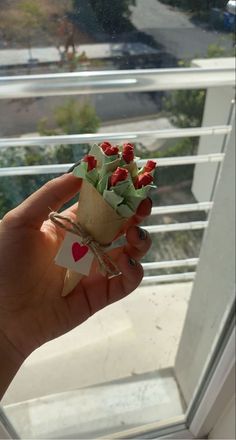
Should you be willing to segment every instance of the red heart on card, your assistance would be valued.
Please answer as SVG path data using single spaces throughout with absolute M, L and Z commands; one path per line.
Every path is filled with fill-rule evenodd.
M 74 242 L 72 246 L 72 254 L 75 262 L 77 262 L 83 258 L 87 253 L 89 249 L 87 246 L 83 245 L 81 245 L 77 242 Z

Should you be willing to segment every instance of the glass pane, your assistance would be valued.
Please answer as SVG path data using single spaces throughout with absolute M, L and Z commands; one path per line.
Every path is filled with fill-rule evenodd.
M 154 207 L 152 215 L 144 222 L 144 227 L 154 226 L 158 232 L 152 232 L 153 247 L 143 259 L 145 274 L 144 282 L 133 294 L 101 311 L 77 328 L 61 337 L 44 345 L 29 356 L 15 377 L 2 401 L 5 411 L 22 438 L 88 438 L 106 435 L 184 415 L 189 402 L 176 363 L 180 348 L 183 352 L 183 329 L 190 301 L 194 278 L 220 168 L 220 162 L 163 165 L 163 160 L 208 154 L 221 154 L 226 145 L 226 134 L 216 135 L 215 128 L 206 136 L 183 134 L 181 138 L 175 130 L 227 125 L 231 116 L 233 92 L 230 88 L 221 87 L 210 90 L 200 89 L 193 82 L 192 89 L 132 92 L 115 92 L 68 96 L 43 96 L 19 98 L 16 92 L 7 99 L 0 100 L 0 217 L 18 205 L 30 194 L 57 175 L 54 171 L 37 174 L 23 175 L 24 166 L 66 164 L 65 170 L 89 152 L 92 141 L 64 142 L 43 140 L 35 146 L 28 139 L 33 137 L 82 134 L 103 135 L 106 140 L 119 133 L 124 133 L 121 143 L 131 139 L 131 134 L 138 133 L 134 142 L 137 156 L 143 159 L 157 158 L 159 165 L 155 178 L 158 189 L 151 190 Z M 162 0 L 84 0 L 65 1 L 22 0 L 0 0 L 0 78 L 28 75 L 76 72 L 118 71 L 126 69 L 204 68 L 233 66 L 235 11 L 223 0 L 208 1 Z M 219 312 L 220 322 L 224 312 L 223 305 Z M 19 139 L 24 140 L 19 147 L 14 145 Z M 19 167 L 9 175 L 9 167 Z M 161 137 L 162 130 L 169 134 Z
M 227 10 L 225 0 L 218 0 L 206 2 L 202 0 L 195 1 L 179 0 L 115 0 L 111 2 L 107 0 L 77 0 L 72 1 L 56 0 L 48 2 L 44 0 L 2 0 L 0 16 L 1 48 L 0 46 L 1 71 L 10 75 L 33 73 L 60 72 L 83 70 L 125 69 L 175 67 L 181 62 L 189 63 L 193 58 L 218 57 L 228 57 L 233 55 L 233 45 L 235 17 L 232 6 Z

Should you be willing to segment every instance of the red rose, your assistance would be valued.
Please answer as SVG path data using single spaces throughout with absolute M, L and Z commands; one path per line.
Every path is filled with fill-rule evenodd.
M 112 148 L 108 148 L 105 150 L 105 154 L 108 156 L 112 156 L 120 154 L 119 153 L 119 148 L 114 146 L 110 147 Z
M 132 144 L 128 143 L 123 145 L 123 152 L 122 156 L 125 162 L 128 164 L 134 160 L 134 146 Z
M 104 141 L 106 142 L 103 142 L 100 146 L 104 152 L 106 152 L 104 151 L 108 148 L 111 148 L 112 147 L 112 143 L 111 145 L 108 141 Z
M 87 171 L 92 171 L 95 167 L 96 169 L 97 163 L 97 161 L 94 156 L 90 155 L 86 155 L 83 159 L 83 162 L 86 162 L 88 165 Z
M 129 174 L 128 170 L 127 170 L 123 168 L 118 167 L 115 172 L 111 175 L 110 180 L 110 186 L 116 186 L 117 183 L 123 181 L 127 179 Z
M 152 175 L 147 172 L 144 173 L 138 176 L 136 181 L 135 184 L 136 189 L 140 189 L 144 186 L 146 186 L 152 183 L 153 182 L 153 178 Z
M 109 142 L 103 142 L 100 146 L 106 155 L 109 156 L 118 155 L 119 151 L 119 148 L 111 145 Z
M 155 161 L 149 160 L 148 160 L 144 168 L 144 172 L 150 173 L 151 172 L 156 168 L 157 164 Z

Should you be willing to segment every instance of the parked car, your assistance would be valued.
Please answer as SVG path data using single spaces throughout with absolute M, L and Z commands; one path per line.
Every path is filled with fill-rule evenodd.
M 225 8 L 225 10 L 217 8 L 213 8 L 212 7 L 210 16 L 211 24 L 214 29 L 224 30 L 228 32 L 234 32 L 236 24 L 236 1 L 234 0 L 229 0 Z

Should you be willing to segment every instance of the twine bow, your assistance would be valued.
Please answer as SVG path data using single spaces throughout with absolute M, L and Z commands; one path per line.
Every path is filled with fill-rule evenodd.
M 99 264 L 100 270 L 104 275 L 108 275 L 110 278 L 119 275 L 120 271 L 109 255 L 107 255 L 103 247 L 88 234 L 79 223 L 75 223 L 68 217 L 62 215 L 56 212 L 51 212 L 49 215 L 49 219 L 56 225 L 63 229 L 80 237 L 83 245 L 88 246 L 93 253 Z M 71 226 L 67 226 L 66 223 L 70 225 Z

